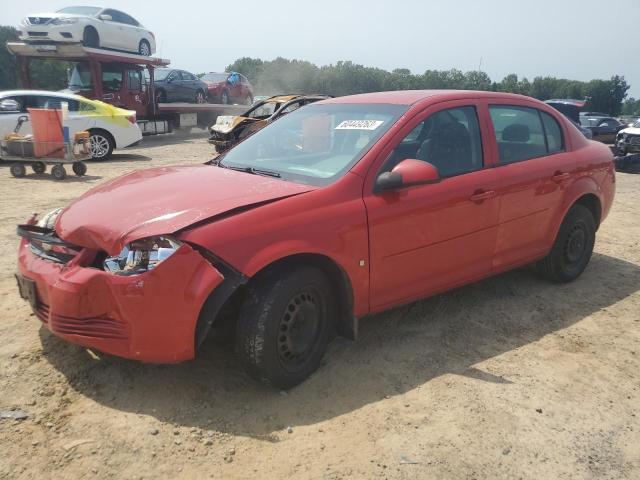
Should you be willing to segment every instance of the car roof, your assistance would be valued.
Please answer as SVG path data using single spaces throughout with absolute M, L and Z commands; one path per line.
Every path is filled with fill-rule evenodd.
M 515 100 L 531 99 L 521 95 L 507 93 L 484 91 L 462 90 L 404 90 L 402 91 L 391 91 L 367 93 L 334 98 L 322 101 L 323 104 L 334 103 L 358 103 L 412 105 L 426 99 L 436 99 L 440 101 L 461 99 L 496 98 L 511 98 Z
M 38 96 L 53 96 L 77 100 L 81 100 L 85 98 L 75 94 L 67 93 L 56 91 L 34 90 L 10 90 L 6 91 L 0 91 L 0 97 L 19 96 L 33 95 Z
M 327 99 L 332 97 L 328 95 L 316 94 L 309 95 L 297 94 L 291 94 L 287 95 L 278 95 L 266 98 L 261 102 L 266 103 L 283 103 L 291 101 L 297 99 L 307 98 L 314 99 L 316 98 L 321 99 Z

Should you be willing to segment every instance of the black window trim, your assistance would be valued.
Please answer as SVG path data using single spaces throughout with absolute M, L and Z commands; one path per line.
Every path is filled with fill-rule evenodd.
M 494 134 L 493 134 L 498 160 L 493 167 L 497 168 L 532 160 L 547 157 L 561 153 L 566 152 L 564 133 L 560 123 L 552 116 L 536 107 L 510 104 L 489 104 L 488 108 Z M 504 108 L 510 108 L 536 110 L 538 113 L 538 117 L 541 123 L 545 144 L 546 154 L 527 158 L 505 163 L 501 161 L 499 148 L 498 147 L 498 141 L 496 136 L 495 125 L 491 116 L 491 107 Z M 562 139 L 562 150 L 557 152 L 549 153 L 548 142 L 546 134 L 546 128 L 542 119 L 541 113 L 546 113 L 557 123 L 560 128 L 560 132 Z

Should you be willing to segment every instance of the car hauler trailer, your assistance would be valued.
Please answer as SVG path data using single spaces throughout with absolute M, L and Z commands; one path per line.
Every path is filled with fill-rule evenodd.
M 170 61 L 165 59 L 94 48 L 84 47 L 81 43 L 59 44 L 39 44 L 19 42 L 7 42 L 7 49 L 16 56 L 18 75 L 22 88 L 31 88 L 30 63 L 32 59 L 48 59 L 69 62 L 73 65 L 68 76 L 68 89 L 74 93 L 136 112 L 137 121 L 144 135 L 153 135 L 171 132 L 173 128 L 198 126 L 204 128 L 214 124 L 218 115 L 224 114 L 239 115 L 248 107 L 237 105 L 173 103 L 158 103 L 154 87 L 154 68 L 168 66 Z

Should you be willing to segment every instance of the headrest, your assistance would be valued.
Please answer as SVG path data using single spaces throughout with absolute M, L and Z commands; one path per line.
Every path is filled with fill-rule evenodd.
M 521 142 L 528 142 L 530 138 L 530 130 L 528 126 L 523 124 L 512 124 L 503 129 L 502 135 L 502 141 Z

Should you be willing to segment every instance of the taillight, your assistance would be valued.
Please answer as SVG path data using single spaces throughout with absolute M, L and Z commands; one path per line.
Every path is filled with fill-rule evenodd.
M 135 124 L 136 122 L 136 114 L 132 114 L 132 115 L 127 116 L 127 119 L 131 124 Z

